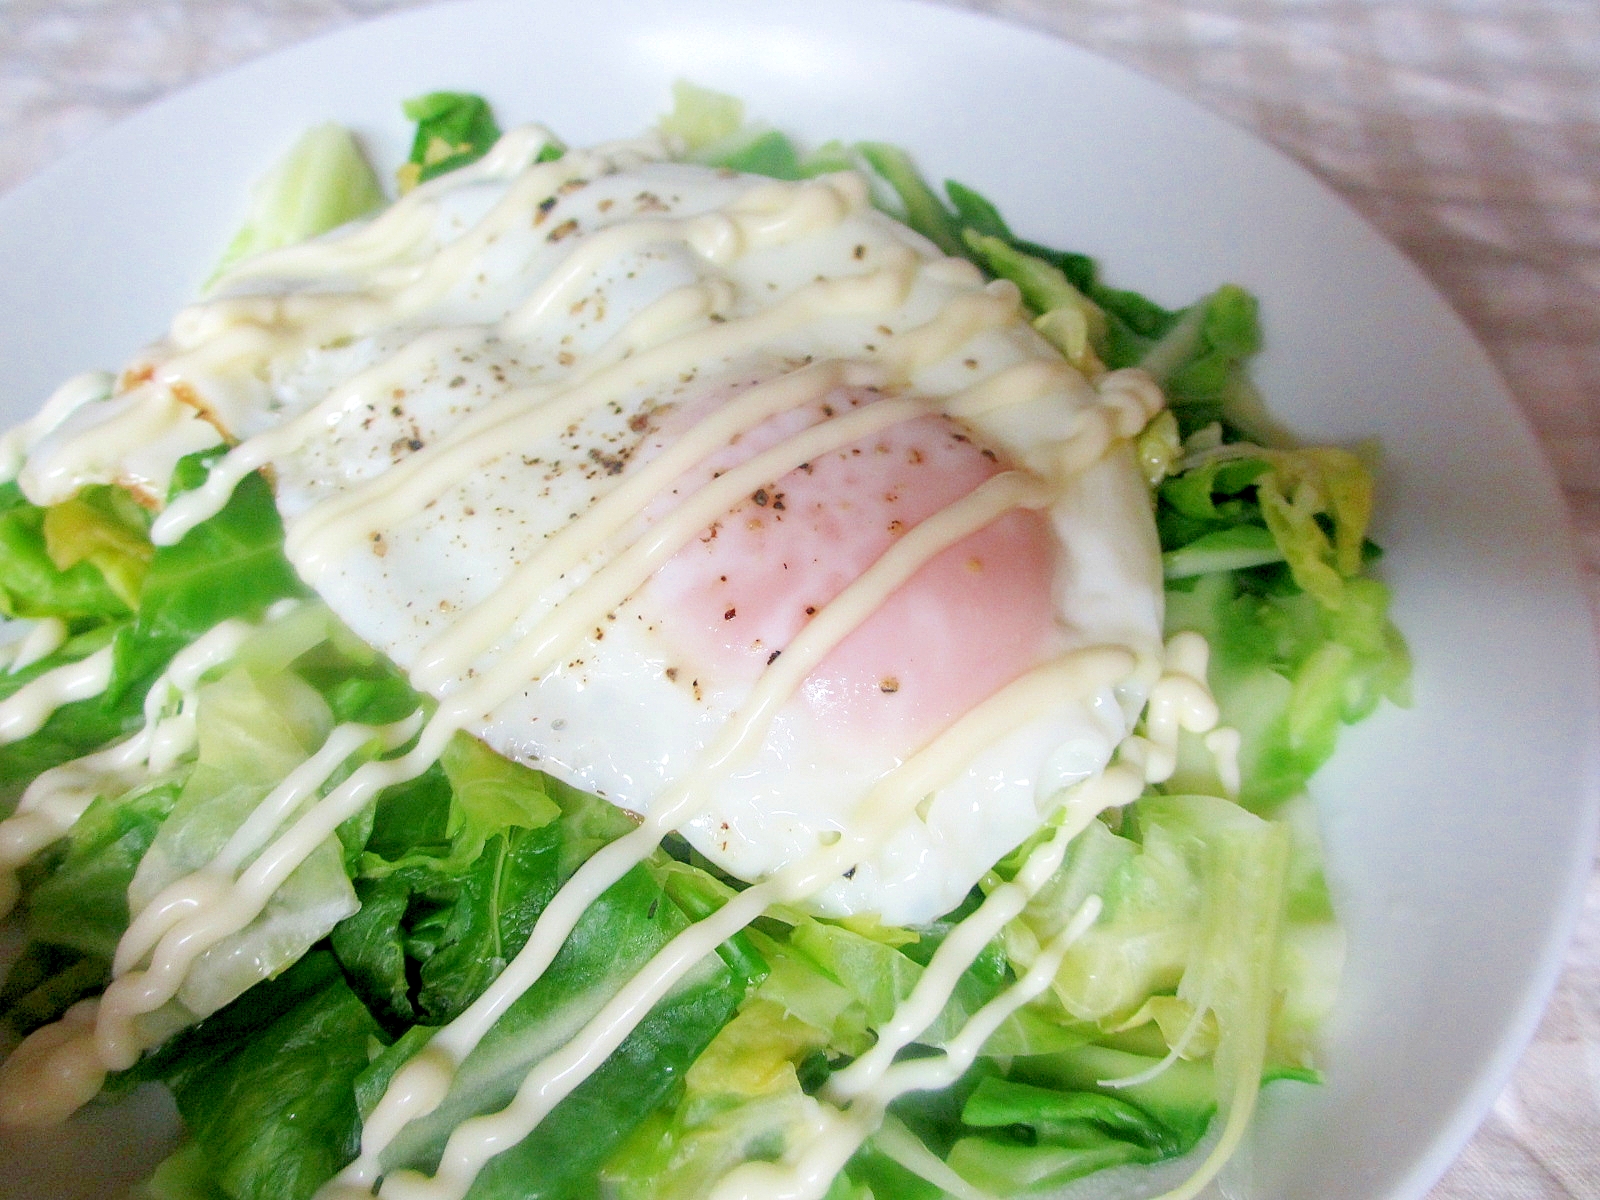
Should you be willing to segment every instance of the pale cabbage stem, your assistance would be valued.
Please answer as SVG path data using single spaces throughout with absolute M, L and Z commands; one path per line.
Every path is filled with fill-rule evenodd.
M 895 1116 L 888 1113 L 874 1136 L 874 1146 L 886 1156 L 917 1176 L 940 1188 L 954 1200 L 1003 1200 L 987 1190 L 976 1187 L 952 1169 L 932 1151 Z

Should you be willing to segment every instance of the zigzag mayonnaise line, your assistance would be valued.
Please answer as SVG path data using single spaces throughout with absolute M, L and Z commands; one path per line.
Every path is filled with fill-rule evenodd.
M 1212 729 L 1203 644 L 1162 649 L 1155 539 L 1128 441 L 1160 406 L 1160 392 L 1136 371 L 1085 380 L 1029 329 L 1012 284 L 991 284 L 868 207 L 865 183 L 849 174 L 785 185 L 662 162 L 660 147 L 638 141 L 538 162 L 547 134 L 517 131 L 478 164 L 420 187 L 370 223 L 245 263 L 124 375 L 119 391 L 87 380 L 12 440 L 22 485 L 45 502 L 94 481 L 161 490 L 159 463 L 225 436 L 234 443 L 203 485 L 166 506 L 151 536 L 169 545 L 222 508 L 238 481 L 259 468 L 273 476 L 290 560 L 335 611 L 438 701 L 435 714 L 382 729 L 343 724 L 266 800 L 209 866 L 170 886 L 131 921 L 107 994 L 30 1038 L 0 1078 L 13 1117 L 21 1092 L 64 1081 L 39 1107 L 57 1116 L 146 1049 L 134 1022 L 172 998 L 205 948 L 250 923 L 299 864 L 384 788 L 420 776 L 460 729 L 633 810 L 642 824 L 591 857 L 547 904 L 522 951 L 479 999 L 399 1070 L 365 1123 L 360 1157 L 318 1195 L 461 1198 L 488 1157 L 533 1128 L 713 949 L 777 902 L 909 923 L 939 916 L 1066 797 L 1070 820 L 954 932 L 866 1055 L 831 1085 L 850 1137 L 826 1137 L 790 1162 L 735 1171 L 719 1194 L 817 1196 L 912 1076 L 888 1061 L 940 1012 L 969 963 L 1054 871 L 1083 823 L 1171 772 L 1178 731 Z M 751 886 L 675 937 L 567 1046 L 533 1069 L 510 1108 L 460 1125 L 434 1178 L 388 1170 L 382 1155 L 406 1124 L 441 1103 L 456 1069 L 508 1007 L 548 969 L 584 910 L 674 832 Z M 1045 982 L 1099 907 L 1094 901 L 951 1044 L 946 1074 Z M 953 672 L 919 629 L 948 597 L 982 597 L 992 646 Z M 97 659 L 6 703 L 25 733 L 110 670 Z M 584 723 L 619 705 L 634 714 L 638 761 L 594 759 Z M 379 754 L 334 786 L 338 768 L 376 738 Z M 197 649 L 183 676 L 221 660 Z M 1147 736 L 1129 737 L 1148 698 Z

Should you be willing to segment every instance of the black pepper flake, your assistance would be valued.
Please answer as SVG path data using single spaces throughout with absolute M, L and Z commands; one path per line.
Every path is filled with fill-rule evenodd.
M 805 607 L 804 611 L 807 616 L 815 615 L 817 610 L 815 606 L 809 605 Z
M 781 650 L 773 650 L 766 660 L 766 665 L 770 666 L 774 662 L 777 660 L 781 653 Z
M 553 228 L 547 235 L 546 241 L 554 243 L 558 242 L 570 236 L 578 231 L 578 221 L 574 218 L 569 218 Z
M 842 876 L 846 880 L 851 880 L 855 875 L 857 870 L 857 866 L 853 866 L 845 871 Z
M 898 692 L 900 685 L 898 679 L 894 677 L 886 677 L 880 681 L 879 687 L 881 692 L 885 694 L 893 694 Z
M 763 488 L 755 491 L 752 498 L 757 505 L 764 507 L 768 505 L 770 501 L 770 497 L 767 491 Z
M 557 197 L 553 195 L 546 198 L 540 202 L 533 222 L 536 227 L 539 224 L 546 218 L 557 202 Z
M 598 447 L 589 447 L 587 458 L 603 469 L 607 475 L 612 476 L 618 475 L 625 469 L 626 461 L 626 456 L 621 454 L 613 455 L 607 455 Z
M 730 607 L 725 612 L 723 616 L 723 620 L 730 620 L 736 617 L 736 608 Z

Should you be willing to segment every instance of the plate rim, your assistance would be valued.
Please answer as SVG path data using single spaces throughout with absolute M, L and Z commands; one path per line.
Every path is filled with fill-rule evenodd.
M 1518 427 L 1522 445 L 1516 448 L 1535 469 L 1534 483 L 1560 515 L 1567 598 L 1585 607 L 1572 511 L 1529 417 L 1518 403 L 1502 370 L 1455 307 L 1411 257 L 1382 234 L 1374 223 L 1311 168 L 1227 115 L 1145 73 L 1074 43 L 1060 34 L 993 13 L 924 0 L 868 0 L 852 6 L 837 0 L 812 0 L 809 10 L 859 8 L 901 12 L 909 21 L 970 22 L 1093 59 L 1251 142 L 1352 217 L 1437 304 L 1477 357 L 1471 368 L 1490 384 L 1503 415 Z M 1429 1152 L 1418 1158 L 1396 1195 L 1421 1193 L 1458 1155 L 1511 1076 L 1535 1031 L 1562 971 L 1565 952 L 1580 919 L 1600 825 L 1600 670 L 1592 618 L 1574 650 L 1589 669 L 1584 697 L 1586 739 L 1574 756 L 1586 787 L 1573 799 L 1577 824 L 1585 834 L 1572 847 L 1571 859 L 1585 868 L 1569 870 L 1558 919 L 1547 927 L 1537 969 L 1522 981 L 1521 998 L 1477 1082 L 1460 1101 L 1450 1119 L 1437 1126 Z M 100 131 L 0 197 L 0 228 L 7 224 L 14 209 L 64 186 L 74 171 L 104 154 L 109 146 L 146 127 L 158 126 L 208 94 L 224 92 L 252 74 L 271 75 L 284 61 L 345 40 L 365 40 L 378 27 L 429 26 L 448 13 L 497 10 L 507 13 L 571 7 L 571 0 L 540 0 L 530 5 L 511 0 L 448 0 L 371 17 L 295 42 L 179 88 Z M 749 13 L 770 10 L 754 0 L 675 0 L 670 6 L 718 7 Z M 640 0 L 606 0 L 612 8 L 642 10 L 655 7 Z

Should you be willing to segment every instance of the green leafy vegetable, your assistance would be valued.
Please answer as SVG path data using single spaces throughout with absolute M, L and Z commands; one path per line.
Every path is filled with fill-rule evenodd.
M 353 135 L 345 127 L 330 123 L 311 128 L 267 175 L 254 184 L 244 224 L 225 251 L 216 269 L 218 277 L 239 262 L 261 252 L 299 243 L 370 213 L 387 201 L 380 183 Z
M 55 709 L 37 731 L 0 747 L 0 795 L 14 800 L 14 788 L 45 770 L 81 756 L 137 727 L 141 718 L 140 697 L 108 691 L 100 695 L 69 702 Z M 126 620 L 96 625 L 68 639 L 57 651 L 22 669 L 0 674 L 0 698 L 8 697 L 49 672 L 80 661 L 112 645 L 127 629 Z
M 403 191 L 481 158 L 500 136 L 501 132 L 486 101 L 475 93 L 435 92 L 406 101 L 404 107 L 405 115 L 417 124 L 409 161 L 400 171 L 400 183 Z
M 680 80 L 675 82 L 672 89 L 673 107 L 657 122 L 661 131 L 669 136 L 679 139 L 688 154 L 694 155 L 738 136 L 744 125 L 744 104 L 735 97 Z
M 1187 1151 L 1193 1143 L 1135 1105 L 1113 1096 L 1092 1092 L 1067 1092 L 988 1076 L 980 1082 L 962 1110 L 962 1123 L 983 1133 L 961 1139 L 950 1151 L 950 1166 L 969 1181 L 998 1195 L 1015 1195 L 1057 1187 L 1109 1167 L 1133 1163 L 1152 1163 Z
M 1025 303 L 1039 315 L 1034 326 L 1078 369 L 1092 375 L 1103 368 L 1099 356 L 1107 347 L 1108 326 L 1105 312 L 1076 288 L 1061 269 L 1050 262 L 1017 250 L 1013 242 L 1001 236 L 984 234 L 969 226 L 963 235 L 966 245 L 989 271 L 1018 285 Z M 980 198 L 968 193 L 974 203 Z M 988 224 L 985 214 L 977 214 Z
M 62 546 L 59 527 L 53 547 L 45 529 L 50 511 L 25 501 L 15 483 L 0 484 L 0 614 L 15 618 L 39 618 L 52 617 L 76 623 L 86 620 L 104 620 L 128 615 L 133 605 L 107 577 L 96 557 L 84 543 Z M 126 584 L 125 574 L 119 573 L 119 582 Z M 78 508 L 91 508 L 87 499 Z
M 187 1130 L 217 1187 L 234 1200 L 306 1200 L 355 1153 L 360 1129 L 353 1086 L 355 1078 L 368 1067 L 368 1046 L 379 1030 L 362 1004 L 343 982 L 335 976 L 251 1036 L 172 1080 L 173 1091 Z
M 119 794 L 105 794 L 94 802 L 68 833 L 66 855 L 30 896 L 28 928 L 30 936 L 43 943 L 74 948 L 109 963 L 129 920 L 128 893 L 136 868 L 176 804 L 189 770 L 185 767 Z
M 894 1100 L 888 1121 L 833 1181 L 826 1200 L 934 1200 L 948 1194 L 1037 1194 L 1110 1167 L 1150 1165 L 1192 1152 L 1212 1129 L 1206 1172 L 1237 1142 L 1265 1080 L 1312 1080 L 1316 1031 L 1331 1004 L 1343 954 L 1303 788 L 1345 724 L 1404 694 L 1408 663 L 1381 584 L 1367 576 L 1372 480 L 1355 454 L 1332 448 L 1290 450 L 1245 440 L 1254 394 L 1244 367 L 1262 342 L 1255 298 L 1228 284 L 1180 310 L 1102 283 L 1093 260 L 1018 237 L 989 199 L 958 182 L 932 189 L 902 149 L 873 142 L 803 152 L 784 134 L 746 123 L 738 100 L 682 84 L 661 127 L 701 163 L 791 180 L 849 168 L 868 171 L 882 205 L 942 249 L 1016 285 L 1038 331 L 1085 374 L 1138 365 L 1161 382 L 1173 404 L 1141 433 L 1134 449 L 1150 484 L 1168 586 L 1167 631 L 1204 634 L 1223 721 L 1239 731 L 1238 776 L 1195 735 L 1183 735 L 1176 774 L 1126 809 L 1089 822 L 1052 878 L 964 971 L 943 1010 L 903 1056 L 936 1055 L 1095 901 L 1099 916 L 1064 954 L 1046 992 L 1006 1020 L 955 1085 Z M 146 1188 L 153 1200 L 301 1200 L 356 1154 L 363 1120 L 401 1066 L 499 979 L 559 890 L 596 851 L 636 827 L 618 808 L 457 735 L 432 769 L 386 790 L 317 848 L 250 924 L 203 955 L 161 1020 L 176 1032 L 111 1087 L 163 1079 L 174 1092 L 190 1136 Z M 197 744 L 157 769 L 106 773 L 81 820 L 25 874 L 29 945 L 0 992 L 0 1013 L 20 1032 L 55 1017 L 103 984 L 130 912 L 208 861 L 266 796 L 343 722 L 384 726 L 433 709 L 394 666 L 343 628 L 294 575 L 267 480 L 248 476 L 219 513 L 170 546 L 151 546 L 148 515 L 122 490 L 93 487 L 50 509 L 30 505 L 14 484 L 0 485 L 0 614 L 58 620 L 64 641 L 41 661 L 0 676 L 0 699 L 51 670 L 111 647 L 114 671 L 104 695 L 64 706 L 37 732 L 0 749 L 0 782 L 15 786 L 139 726 L 150 681 L 186 646 L 230 617 L 257 625 L 233 658 L 208 670 L 186 703 Z M 960 921 L 1020 867 L 1033 841 L 1004 859 L 956 912 L 914 930 L 776 907 L 700 961 L 523 1142 L 502 1149 L 471 1187 L 471 1200 L 698 1200 L 738 1164 L 791 1157 L 825 1117 L 828 1078 L 870 1048 Z M 627 872 L 586 910 L 546 973 L 508 1007 L 462 1064 L 440 1106 L 403 1129 L 383 1154 L 384 1171 L 433 1170 L 456 1123 L 497 1109 L 676 934 L 721 909 L 741 886 L 671 845 Z M 312 236 L 381 202 L 376 180 L 349 135 L 317 129 L 256 190 L 250 219 L 224 261 Z M 406 103 L 417 130 L 403 187 L 477 160 L 500 134 L 490 107 L 477 95 L 438 91 Z M 173 490 L 198 486 L 217 450 L 181 462 Z M 326 786 L 388 751 L 373 738 L 352 753 Z
M 266 481 L 255 473 L 241 481 L 223 510 L 193 528 L 175 544 L 155 548 L 144 579 L 136 622 L 117 647 L 117 677 L 124 681 L 146 678 L 166 664 L 173 654 L 227 617 L 258 621 L 276 600 L 310 596 L 282 554 L 283 528 Z M 194 455 L 180 462 L 173 481 L 174 493 L 192 489 L 204 481 L 209 469 L 209 455 Z
M 1340 726 L 1368 716 L 1383 698 L 1404 703 L 1410 663 L 1401 637 L 1388 618 L 1388 590 L 1362 573 L 1370 551 L 1364 538 L 1371 506 L 1371 477 L 1354 455 L 1330 447 L 1283 451 L 1238 443 L 1199 454 L 1196 464 L 1163 480 L 1158 490 L 1157 522 L 1168 580 L 1167 629 L 1200 632 L 1211 647 L 1211 685 L 1229 724 L 1241 732 L 1241 801 L 1262 811 L 1298 793 L 1333 751 Z M 1198 789 L 1221 789 L 1221 782 L 1204 766 L 1207 756 L 1191 745 L 1178 779 Z
M 386 1165 L 431 1167 L 453 1125 L 468 1117 L 506 1104 L 527 1071 L 566 1039 L 559 1031 L 571 1031 L 597 1011 L 601 1003 L 688 922 L 642 866 L 629 872 L 585 912 L 548 973 L 519 997 L 463 1063 L 440 1109 L 407 1127 L 386 1153 Z M 731 1014 L 742 990 L 719 961 L 712 959 L 670 993 L 603 1067 L 560 1105 L 534 1136 L 492 1163 L 479 1186 L 485 1196 L 505 1195 L 506 1181 L 522 1170 L 525 1177 L 555 1177 L 539 1195 L 565 1194 L 568 1171 L 593 1173 L 603 1159 L 668 1093 L 674 1073 L 684 1070 Z M 362 1096 L 375 1098 L 394 1071 L 415 1049 L 415 1041 L 404 1039 L 363 1078 Z M 571 1160 L 563 1164 L 549 1158 L 552 1145 L 562 1147 Z M 541 1163 L 539 1173 L 525 1171 L 526 1163 Z

